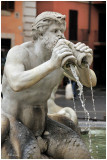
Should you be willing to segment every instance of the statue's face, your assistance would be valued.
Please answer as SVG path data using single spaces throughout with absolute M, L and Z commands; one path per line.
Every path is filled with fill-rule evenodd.
M 64 24 L 54 23 L 52 23 L 43 35 L 43 40 L 44 48 L 45 46 L 48 50 L 52 51 L 52 50 L 60 38 L 61 39 L 66 38 L 64 37 L 64 33 L 65 29 Z

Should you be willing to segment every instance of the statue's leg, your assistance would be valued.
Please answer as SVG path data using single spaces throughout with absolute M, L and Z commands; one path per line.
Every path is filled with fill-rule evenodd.
M 3 143 L 8 133 L 10 128 L 10 124 L 9 120 L 6 116 L 2 114 L 1 117 L 1 143 Z
M 19 121 L 13 118 L 10 118 L 10 131 L 3 144 L 2 145 L 1 153 L 2 157 L 2 159 L 34 159 L 41 159 L 42 155 L 41 153 L 45 151 L 48 148 L 46 147 L 45 149 L 45 141 L 41 140 L 43 139 L 39 137 L 35 137 L 33 133 L 25 126 Z
M 48 118 L 47 119 L 46 131 L 44 133 L 43 138 L 47 140 L 48 142 L 48 148 L 46 153 L 50 156 L 56 159 L 56 158 L 63 159 L 90 159 L 90 155 L 85 144 L 83 142 L 78 134 L 70 128 L 62 124 L 52 120 Z

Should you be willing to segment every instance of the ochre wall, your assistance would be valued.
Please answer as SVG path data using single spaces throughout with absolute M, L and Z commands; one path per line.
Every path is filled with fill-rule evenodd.
M 22 3 L 24 2 L 19 1 L 15 1 L 15 9 L 13 13 L 12 11 L 10 16 L 1 16 L 1 32 L 4 33 L 11 33 L 13 34 L 14 32 L 15 36 L 15 45 L 21 44 L 23 42 L 23 38 L 22 34 L 23 30 L 23 18 L 22 20 L 23 16 L 23 12 Z M 20 15 L 19 18 L 16 18 L 15 16 L 15 12 L 19 12 Z

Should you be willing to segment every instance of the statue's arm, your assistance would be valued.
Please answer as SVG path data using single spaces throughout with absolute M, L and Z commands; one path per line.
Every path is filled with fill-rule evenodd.
M 24 60 L 24 59 L 29 58 L 26 55 L 25 51 L 23 49 L 17 48 L 15 49 L 11 49 L 8 54 L 7 57 L 7 58 L 5 66 L 5 73 L 6 75 L 11 88 L 15 91 L 17 92 L 30 87 L 31 86 L 35 84 L 47 75 L 54 70 L 53 66 L 52 66 L 50 61 L 48 61 L 32 69 L 26 71 L 25 69 Z
M 62 60 L 66 59 L 67 56 L 69 58 L 74 57 L 71 53 L 71 49 L 61 41 L 56 44 L 56 45 L 53 49 L 52 53 L 51 58 L 47 61 L 32 69 L 26 71 L 24 64 L 24 59 L 26 62 L 26 57 L 28 60 L 29 56 L 30 55 L 26 55 L 25 50 L 22 48 L 17 46 L 10 50 L 8 55 L 7 57 L 5 70 L 7 78 L 11 88 L 15 91 L 20 91 L 24 89 L 28 88 L 32 86 L 42 79 L 50 73 L 55 70 L 61 67 Z M 40 59 L 35 59 L 35 61 L 38 61 Z M 33 63 L 31 62 L 27 61 L 29 62 L 27 63 Z

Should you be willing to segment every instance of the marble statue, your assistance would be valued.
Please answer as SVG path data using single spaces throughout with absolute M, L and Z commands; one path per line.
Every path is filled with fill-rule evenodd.
M 84 55 L 87 60 L 92 61 L 90 57 L 92 57 L 92 49 L 80 42 L 75 45 L 69 41 L 65 39 L 64 34 L 65 28 L 66 30 L 65 16 L 59 13 L 53 12 L 43 12 L 35 18 L 35 20 L 32 26 L 32 32 L 33 40 L 14 47 L 10 49 L 7 55 L 2 83 L 2 90 L 3 94 L 2 105 L 1 128 L 2 126 L 1 135 L 2 146 L 1 149 L 1 154 L 3 159 L 13 159 L 17 158 L 22 159 L 40 159 L 51 158 L 74 159 L 89 159 L 90 155 L 87 148 L 77 132 L 73 130 L 74 124 L 72 126 L 72 121 L 69 120 L 69 126 L 60 123 L 54 120 L 47 116 L 47 102 L 50 97 L 53 90 L 56 85 L 59 84 L 64 75 L 68 76 L 73 80 L 75 80 L 69 68 L 65 67 L 67 61 L 75 65 L 77 69 L 77 73 L 82 84 L 90 88 L 90 83 L 88 71 L 87 67 L 82 67 L 82 59 Z M 90 68 L 90 72 L 92 79 L 92 86 L 96 86 L 96 77 L 94 72 Z M 62 118 L 64 122 L 64 118 L 62 117 Z

